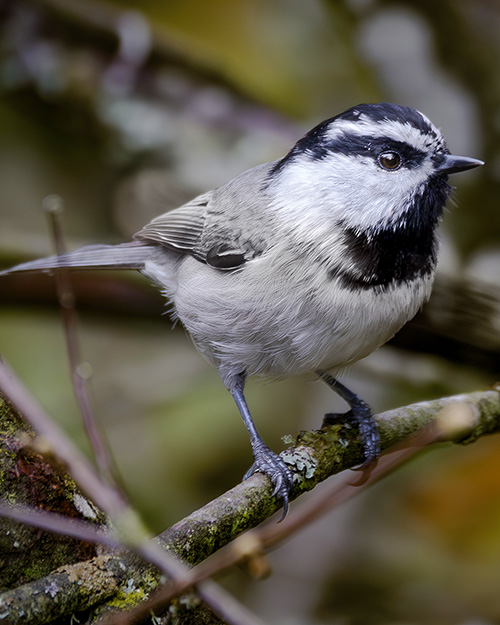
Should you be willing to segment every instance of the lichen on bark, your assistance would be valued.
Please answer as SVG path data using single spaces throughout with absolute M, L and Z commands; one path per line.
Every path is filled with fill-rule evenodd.
M 23 504 L 35 509 L 58 513 L 71 518 L 78 518 L 95 523 L 104 523 L 104 517 L 81 493 L 68 475 L 51 458 L 50 462 L 34 449 L 35 433 L 4 397 L 0 395 L 0 496 L 3 501 L 14 504 Z M 44 531 L 10 519 L 2 519 L 0 533 L 0 592 L 45 576 L 58 567 L 94 557 L 96 553 L 95 546 L 82 541 Z M 81 503 L 88 503 L 88 508 Z

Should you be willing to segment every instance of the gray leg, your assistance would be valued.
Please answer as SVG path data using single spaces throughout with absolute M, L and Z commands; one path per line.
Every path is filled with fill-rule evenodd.
M 324 420 L 324 425 L 331 424 L 336 424 L 348 421 L 355 423 L 359 429 L 360 437 L 364 450 L 365 460 L 365 464 L 369 464 L 377 460 L 380 454 L 380 438 L 377 425 L 373 418 L 371 409 L 367 403 L 332 376 L 324 371 L 318 369 L 317 375 L 350 405 L 351 410 L 344 414 L 326 414 Z
M 258 433 L 248 408 L 243 391 L 245 379 L 244 373 L 233 377 L 227 385 L 228 389 L 235 401 L 245 425 L 250 435 L 250 440 L 255 462 L 243 478 L 246 479 L 252 475 L 256 471 L 261 472 L 268 476 L 274 486 L 273 495 L 277 495 L 283 502 L 283 511 L 280 521 L 286 516 L 288 510 L 289 496 L 291 492 L 293 484 L 293 477 L 291 472 L 281 457 L 273 452 L 264 442 Z

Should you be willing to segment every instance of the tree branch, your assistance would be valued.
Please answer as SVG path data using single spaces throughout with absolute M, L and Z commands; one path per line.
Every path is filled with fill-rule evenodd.
M 127 552 L 106 555 L 106 565 L 103 569 L 102 559 L 95 558 L 87 562 L 66 566 L 44 578 L 0 596 L 0 613 L 8 613 L 8 623 L 26 625 L 46 622 L 53 617 L 56 604 L 59 616 L 107 602 L 116 607 L 124 608 L 142 600 L 159 585 L 159 576 L 154 567 Z M 192 565 L 200 562 L 246 530 L 259 524 L 279 508 L 279 503 L 271 496 L 272 487 L 265 476 L 256 474 L 157 536 L 156 542 Z M 375 417 L 380 429 L 383 449 L 405 441 L 408 437 L 435 422 L 443 409 L 454 404 L 466 405 L 475 419 L 475 424 L 460 435 L 460 443 L 469 443 L 484 435 L 500 432 L 500 387 L 493 390 L 460 395 L 416 404 L 383 413 Z M 359 464 L 362 459 L 362 450 L 357 440 L 357 432 L 344 424 L 322 430 L 301 432 L 295 441 L 295 445 L 282 454 L 297 476 L 292 498 L 312 489 L 328 476 Z M 61 574 L 65 578 L 65 604 L 51 596 L 50 589 L 62 587 Z M 29 601 L 32 596 L 38 597 L 37 614 L 28 619 L 26 615 L 32 613 Z M 96 578 L 102 580 L 103 593 L 96 591 Z M 456 430 L 449 437 L 456 439 Z M 441 440 L 446 440 L 448 436 L 442 435 Z
M 4 363 L 0 359 L 0 390 L 19 408 L 39 435 L 33 439 L 38 446 L 44 447 L 66 465 L 75 481 L 86 491 L 109 517 L 116 533 L 122 545 L 131 549 L 134 554 L 138 554 L 147 562 L 149 567 L 158 567 L 154 574 L 158 577 L 158 570 L 169 578 L 177 579 L 183 577 L 188 571 L 186 565 L 155 541 L 150 540 L 150 535 L 138 513 L 128 502 L 121 493 L 101 478 L 74 445 L 31 396 Z M 213 582 L 205 582 L 197 587 L 199 595 L 210 608 L 232 625 L 256 625 L 252 615 L 221 589 L 217 588 Z M 52 583 L 45 592 L 50 595 L 57 594 Z M 7 623 L 12 622 L 9 608 L 6 613 Z M 33 612 L 37 615 L 42 611 L 37 604 Z M 27 611 L 22 609 L 23 623 Z

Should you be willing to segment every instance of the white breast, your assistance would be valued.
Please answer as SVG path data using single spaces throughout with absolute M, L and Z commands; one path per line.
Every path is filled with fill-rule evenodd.
M 243 372 L 279 378 L 313 371 L 317 369 L 337 369 L 363 358 L 388 340 L 414 315 L 430 295 L 432 277 L 375 294 L 372 290 L 353 291 L 342 288 L 337 280 L 327 280 L 317 265 L 312 265 L 299 259 L 284 263 L 278 251 L 250 262 L 235 272 L 223 272 L 202 264 L 190 257 L 185 257 L 179 265 L 176 282 L 166 290 L 174 304 L 177 315 L 192 337 L 200 352 L 220 371 L 222 378 Z

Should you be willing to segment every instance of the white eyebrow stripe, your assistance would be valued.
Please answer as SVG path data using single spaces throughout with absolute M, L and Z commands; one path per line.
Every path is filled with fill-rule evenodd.
M 357 121 L 337 119 L 325 133 L 324 137 L 326 141 L 333 141 L 347 135 L 361 136 L 384 137 L 397 141 L 404 141 L 415 147 L 426 149 L 433 145 L 444 148 L 445 144 L 436 128 L 428 122 L 432 132 L 426 133 L 421 131 L 410 124 L 392 120 L 373 121 L 365 116 L 361 115 Z

